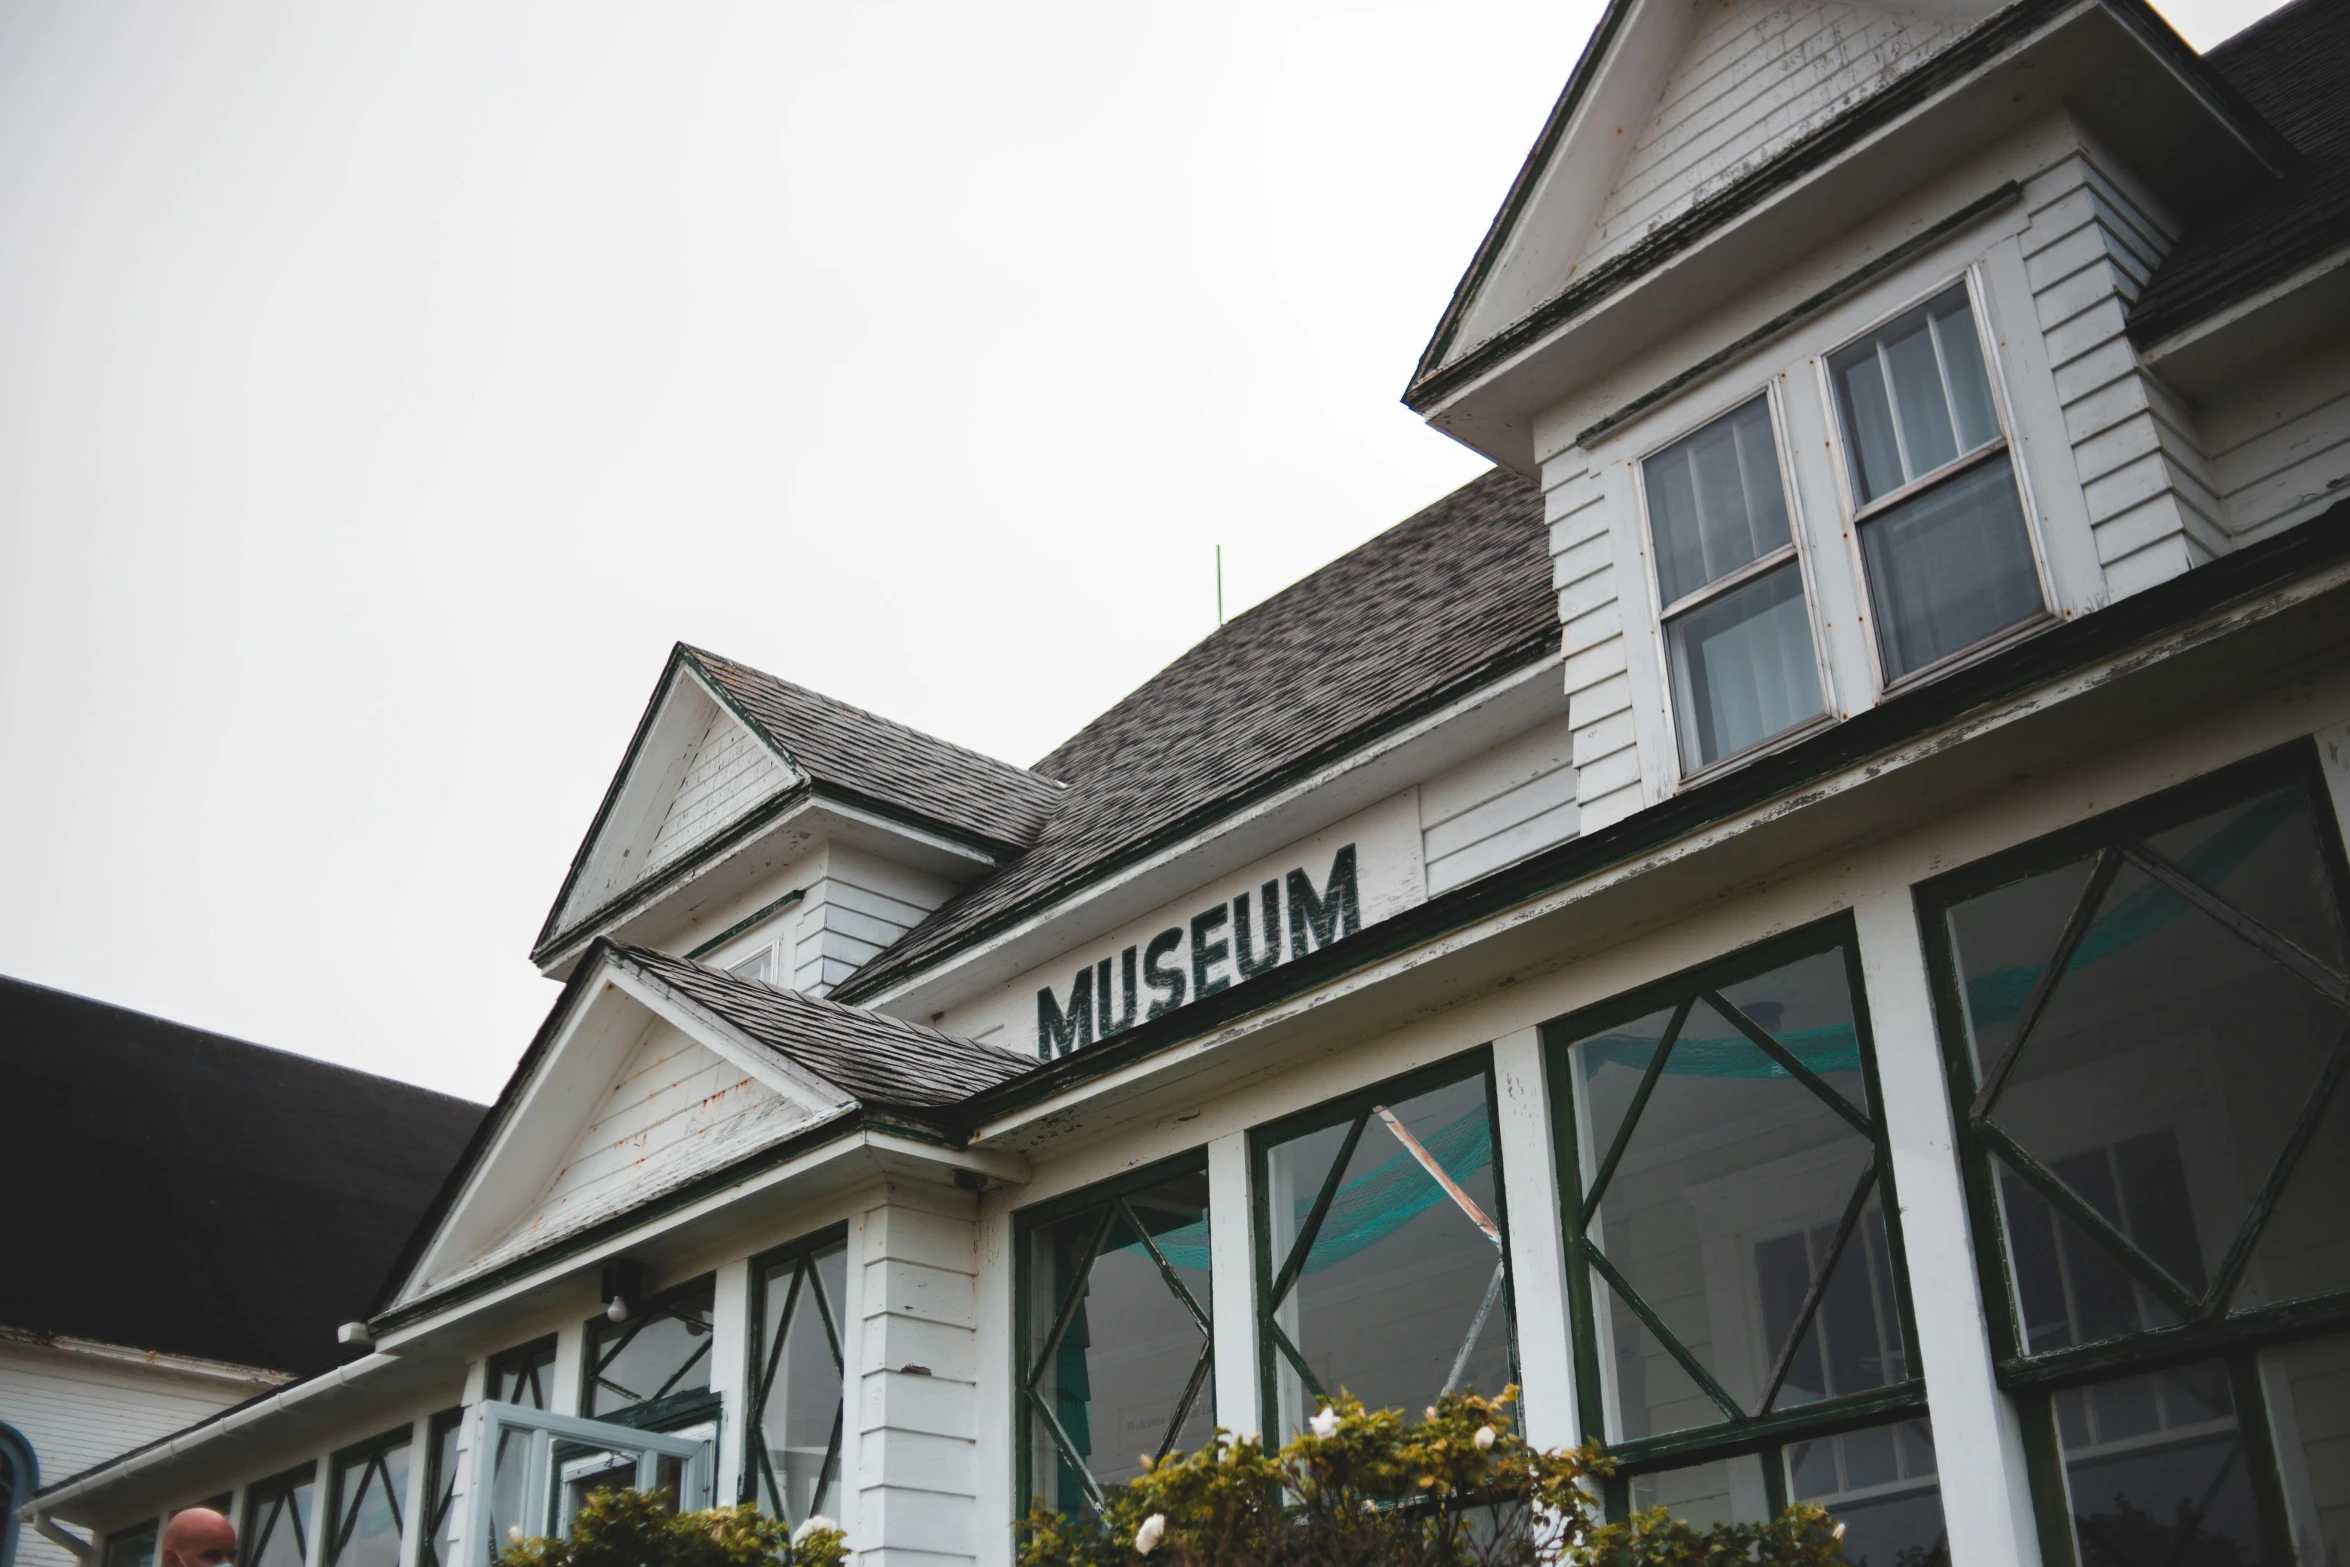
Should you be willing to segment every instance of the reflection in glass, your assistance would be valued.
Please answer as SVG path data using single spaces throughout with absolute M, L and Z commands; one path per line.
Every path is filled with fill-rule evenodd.
M 1421 1409 L 1447 1388 L 1465 1388 L 1492 1395 L 1511 1382 L 1509 1299 L 1495 1188 L 1493 1125 L 1485 1072 L 1480 1071 L 1390 1104 L 1362 1105 L 1343 1120 L 1269 1146 L 1266 1165 L 1270 1253 L 1276 1277 L 1268 1333 L 1275 1345 L 1278 1431 L 1293 1431 L 1343 1389 L 1373 1408 Z
M 1023 1243 L 1027 1332 L 1024 1414 L 1031 1488 L 1049 1505 L 1071 1513 L 1096 1501 L 1102 1487 L 1130 1479 L 1161 1455 L 1204 1445 L 1213 1428 L 1207 1176 L 1200 1168 L 1101 1200 L 1029 1231 Z
M 1790 543 L 1790 527 L 1767 402 L 1761 396 L 1649 458 L 1642 464 L 1663 600 L 1668 605 Z
M 2289 1344 L 2260 1354 L 2259 1367 L 2269 1423 L 2277 1446 L 2286 1510 L 2299 1561 L 2310 1566 L 2350 1562 L 2350 1335 Z
M 2006 460 L 1989 460 L 1861 525 L 1861 543 L 1886 677 L 1893 680 L 1985 639 L 2042 611 L 2043 603 L 2017 486 Z
M 2082 1567 L 2232 1567 L 2261 1561 L 2252 1487 L 2223 1365 L 2213 1362 L 2172 1371 L 2129 1376 L 2056 1394 L 2055 1410 Z
M 404 1528 L 403 1511 L 406 1504 L 411 1444 L 404 1437 L 364 1452 L 339 1456 L 334 1467 L 331 1495 L 335 1501 L 329 1560 L 333 1567 L 399 1567 Z
M 1701 1529 L 1721 1524 L 1762 1522 L 1770 1516 L 1763 1463 L 1759 1455 L 1745 1454 L 1730 1458 L 1635 1474 L 1628 1480 L 1631 1510 L 1641 1513 L 1662 1506 L 1674 1517 Z
M 2001 887 L 1953 907 L 1948 922 L 1978 1074 L 1997 1083 L 1981 1121 L 2005 1163 L 1998 1182 L 2014 1294 L 2028 1352 L 2040 1353 L 2171 1324 L 2217 1290 L 2235 1310 L 2350 1286 L 2350 1226 L 2338 1197 L 2350 1168 L 2350 1111 L 2339 1103 L 2350 1012 L 2287 963 L 2278 935 L 2320 962 L 2337 962 L 2345 946 L 2307 797 L 2284 789 L 2207 813 L 2148 840 Z M 2167 865 L 2262 927 L 2201 907 L 2153 873 Z M 2257 1199 L 2278 1180 L 2282 1191 L 2263 1225 Z M 2018 1044 L 2015 1032 L 2038 997 L 2041 1009 Z
M 248 1492 L 238 1560 L 241 1567 L 306 1567 L 315 1487 L 315 1469 L 306 1467 L 254 1486 Z
M 767 1267 L 760 1281 L 762 1359 L 757 1387 L 758 1439 L 755 1444 L 757 1499 L 770 1514 L 795 1524 L 814 1514 L 836 1515 L 844 1408 L 844 1369 L 840 1336 L 846 1277 L 846 1241 L 836 1241 Z
M 1859 1027 L 1843 949 L 1836 946 L 1714 991 L 1695 987 L 1673 1007 L 1574 1044 L 1582 1178 L 1596 1313 L 1613 1355 L 1602 1364 L 1610 1440 L 1626 1441 L 1843 1396 L 1910 1380 L 1890 1244 L 1877 1183 Z
M 710 1384 L 712 1282 L 704 1280 L 656 1303 L 645 1305 L 619 1325 L 600 1318 L 593 1324 L 588 1349 L 591 1368 L 587 1414 L 596 1417 L 686 1393 L 706 1391 Z
M 1853 1567 L 1946 1567 L 1949 1559 L 1931 1428 L 1927 1420 L 1912 1420 L 1793 1443 L 1784 1450 L 1790 1500 L 1819 1504 L 1846 1528 L 1842 1554 Z

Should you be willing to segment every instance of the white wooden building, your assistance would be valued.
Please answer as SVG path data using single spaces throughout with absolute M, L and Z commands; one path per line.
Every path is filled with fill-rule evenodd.
M 616 1473 L 843 1523 L 868 1567 L 1008 1567 L 1029 1497 L 1070 1508 L 1214 1425 L 1281 1436 L 1337 1389 L 1415 1411 L 1443 1387 L 1517 1384 L 1536 1440 L 1605 1439 L 1622 1463 L 1609 1503 L 1727 1518 L 1809 1498 L 1845 1519 L 1853 1560 L 2014 1567 L 2344 1560 L 2350 1537 L 2350 864 L 2350 3 L 2304 0 L 2200 58 L 2138 0 L 1614 0 L 1413 375 L 1406 401 L 1497 469 L 1214 634 L 1032 769 L 993 762 L 691 647 L 671 658 L 533 954 L 564 991 L 369 1318 L 370 1356 L 44 1490 L 37 1508 L 109 1551 L 171 1506 L 233 1486 L 252 1567 L 482 1567 L 509 1529 L 558 1527 L 584 1488 Z

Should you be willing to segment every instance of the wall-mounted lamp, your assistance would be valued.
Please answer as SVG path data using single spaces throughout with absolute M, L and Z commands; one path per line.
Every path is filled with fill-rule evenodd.
M 607 1302 L 604 1315 L 614 1325 L 625 1323 L 634 1312 L 642 1296 L 644 1271 L 641 1264 L 624 1260 L 608 1263 L 603 1270 L 599 1297 Z

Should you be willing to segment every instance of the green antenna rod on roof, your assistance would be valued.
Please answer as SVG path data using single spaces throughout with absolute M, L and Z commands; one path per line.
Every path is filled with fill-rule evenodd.
M 1219 628 L 1223 625 L 1225 620 L 1221 563 L 1221 545 L 1215 545 L 1217 615 Z

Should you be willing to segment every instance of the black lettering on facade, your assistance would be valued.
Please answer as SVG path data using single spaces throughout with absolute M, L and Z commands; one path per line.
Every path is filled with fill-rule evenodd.
M 1134 1025 L 1138 1008 L 1138 948 L 1128 945 L 1120 956 L 1123 986 L 1123 1007 L 1113 1021 L 1111 1010 L 1111 959 L 1105 958 L 1096 967 L 1096 993 L 1099 999 L 1098 1011 L 1099 1037 L 1105 1039 Z
M 1318 897 L 1304 869 L 1293 869 L 1287 875 L 1290 951 L 1293 960 L 1361 929 L 1356 847 L 1350 843 L 1337 850 L 1323 893 Z
M 1230 944 L 1222 939 L 1208 941 L 1208 935 L 1225 925 L 1229 917 L 1229 906 L 1220 904 L 1194 916 L 1190 922 L 1192 980 L 1195 999 L 1200 999 L 1229 987 L 1231 980 L 1223 974 L 1210 974 L 1213 968 L 1226 960 L 1230 952 Z
M 1251 900 L 1246 891 L 1233 901 L 1235 960 L 1240 979 L 1254 978 L 1278 964 L 1281 958 L 1279 882 L 1270 880 L 1262 884 L 1258 894 L 1263 909 L 1264 953 L 1259 958 L 1254 945 Z
M 1049 1060 L 1058 1055 L 1065 1055 L 1094 1041 L 1093 968 L 1078 969 L 1073 981 L 1071 998 L 1066 1013 L 1059 1007 L 1050 986 L 1040 989 L 1037 996 L 1038 1014 L 1037 1054 L 1040 1060 Z
M 1146 945 L 1143 956 L 1143 977 L 1150 988 L 1158 993 L 1149 1006 L 1146 1019 L 1154 1019 L 1183 1005 L 1187 997 L 1187 983 L 1181 967 L 1162 967 L 1162 960 L 1182 945 L 1184 933 L 1180 926 L 1162 931 Z

